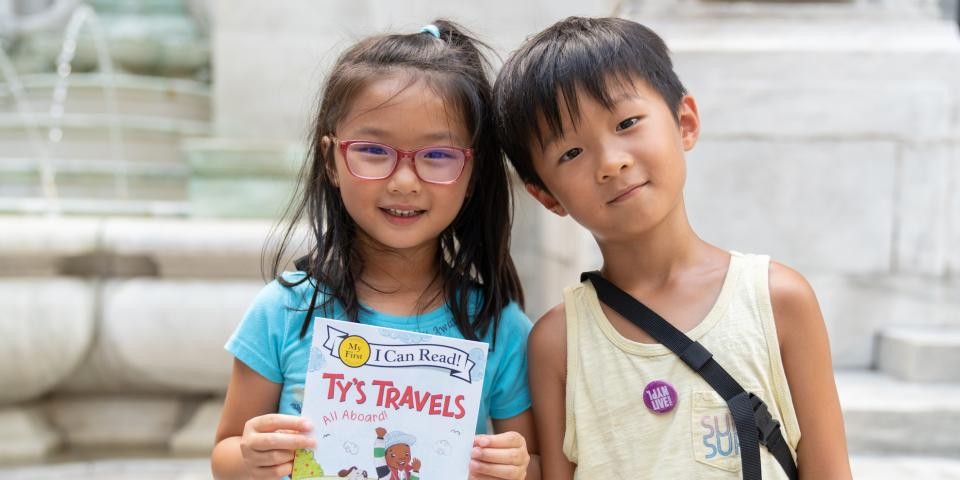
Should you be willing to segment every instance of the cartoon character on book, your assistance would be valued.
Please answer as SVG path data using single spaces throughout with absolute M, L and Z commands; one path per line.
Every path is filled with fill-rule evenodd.
M 378 480 L 419 480 L 419 471 L 421 464 L 420 459 L 411 457 L 411 447 L 416 441 L 415 437 L 400 431 L 392 431 L 388 433 L 386 429 L 379 427 L 375 430 L 377 437 L 374 446 L 374 457 L 378 464 L 376 471 Z

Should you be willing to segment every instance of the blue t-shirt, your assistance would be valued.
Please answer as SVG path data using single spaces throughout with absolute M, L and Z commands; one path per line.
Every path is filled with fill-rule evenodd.
M 313 333 L 312 324 L 304 338 L 300 338 L 302 323 L 313 292 L 313 284 L 308 281 L 287 288 L 275 280 L 263 288 L 255 299 L 238 327 L 227 343 L 225 348 L 245 364 L 268 380 L 282 385 L 278 414 L 300 415 Z M 487 433 L 488 420 L 512 418 L 530 408 L 531 402 L 527 381 L 526 343 L 532 324 L 516 303 L 511 302 L 501 313 L 495 348 L 488 353 L 476 433 Z M 359 323 L 456 338 L 463 338 L 448 307 L 444 306 L 416 316 L 396 316 L 369 310 L 359 312 Z M 337 319 L 346 319 L 342 309 L 337 304 L 327 315 L 320 306 L 324 298 L 321 290 L 313 316 L 327 316 Z M 302 272 L 286 272 L 283 278 L 289 282 L 301 281 L 306 275 Z M 482 341 L 492 345 L 493 328 L 489 328 Z

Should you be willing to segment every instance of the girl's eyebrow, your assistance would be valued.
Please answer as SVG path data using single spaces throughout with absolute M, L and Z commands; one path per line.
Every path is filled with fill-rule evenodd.
M 454 141 L 454 137 L 450 131 L 435 131 L 418 136 L 417 139 L 427 143 L 442 141 Z M 354 136 L 359 136 L 363 137 L 367 136 L 376 137 L 381 137 L 389 135 L 387 131 L 378 127 L 366 126 L 356 131 Z

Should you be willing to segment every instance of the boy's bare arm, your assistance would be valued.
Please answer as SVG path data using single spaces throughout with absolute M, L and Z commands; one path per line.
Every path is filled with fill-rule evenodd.
M 529 377 L 540 455 L 541 478 L 555 480 L 571 480 L 576 466 L 568 460 L 563 452 L 563 441 L 566 423 L 566 346 L 565 315 L 562 303 L 550 310 L 536 322 L 528 340 Z
M 771 300 L 783 363 L 802 434 L 797 451 L 798 469 L 801 479 L 852 479 L 847 450 L 842 414 L 833 374 L 830 350 L 826 328 L 815 294 L 805 278 L 794 270 L 777 263 L 771 263 L 769 280 Z

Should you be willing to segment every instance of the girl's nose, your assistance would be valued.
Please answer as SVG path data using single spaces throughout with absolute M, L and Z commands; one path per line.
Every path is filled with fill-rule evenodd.
M 421 186 L 420 180 L 416 173 L 412 155 L 406 154 L 402 154 L 398 160 L 398 164 L 395 171 L 389 178 L 388 188 L 391 193 L 406 194 L 410 194 L 419 193 Z

